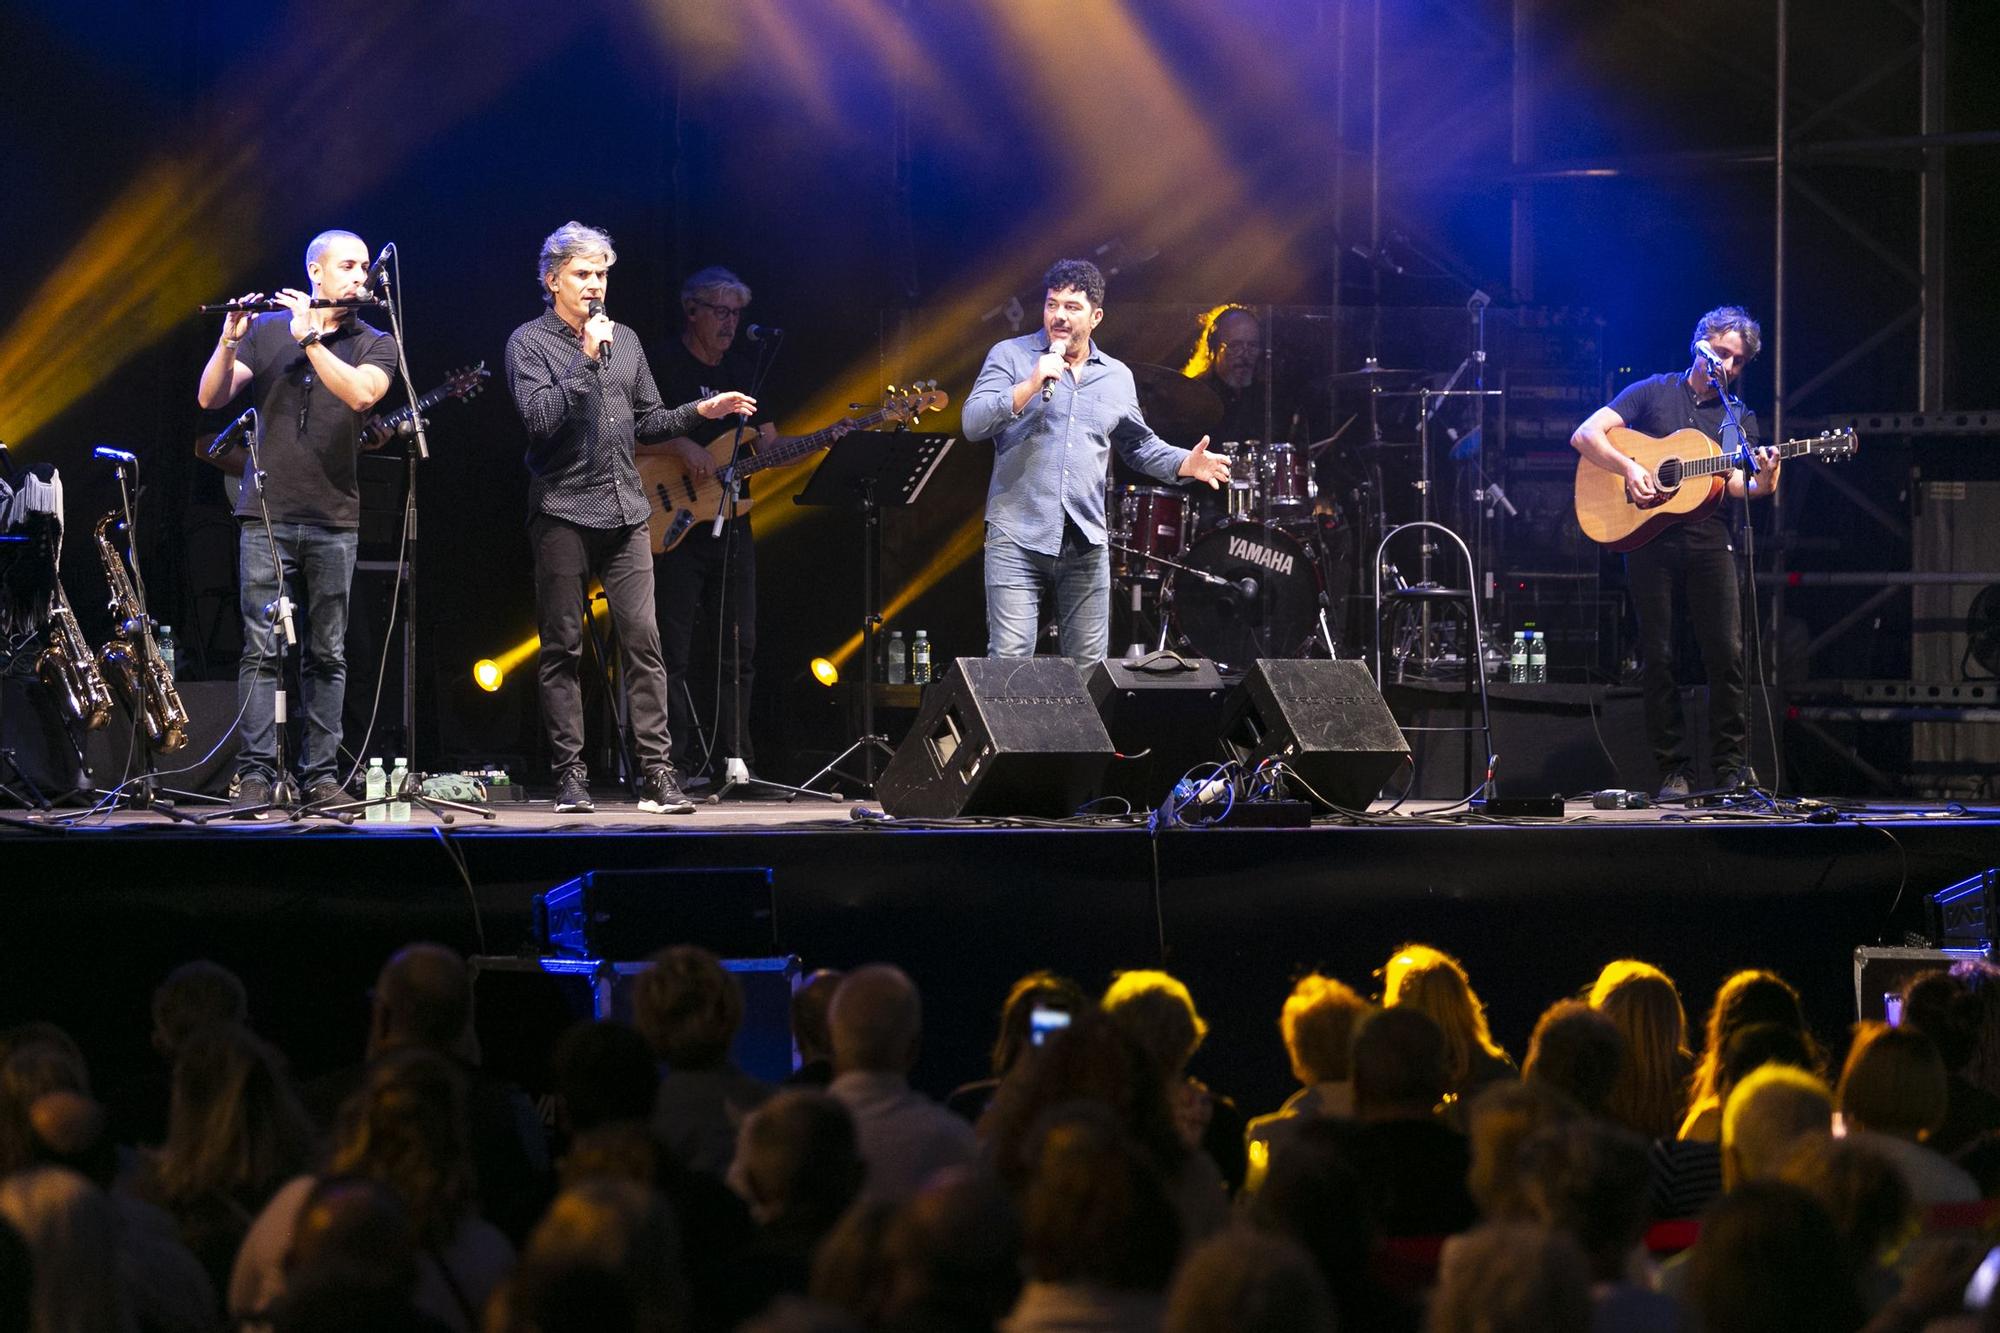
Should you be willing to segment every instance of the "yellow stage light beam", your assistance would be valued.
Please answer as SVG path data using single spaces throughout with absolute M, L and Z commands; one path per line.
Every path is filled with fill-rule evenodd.
M 881 610 L 885 621 L 895 618 L 920 596 L 931 589 L 983 547 L 984 537 L 984 514 L 978 513 L 968 518 L 917 574 Z M 860 650 L 863 635 L 857 631 L 828 656 L 835 666 L 845 666 Z
M 165 134 L 202 146 L 162 154 L 139 171 L 66 254 L 48 256 L 49 276 L 0 336 L 0 436 L 18 444 L 86 396 L 136 353 L 192 320 L 195 304 L 219 298 L 254 269 L 262 286 L 305 285 L 302 242 L 313 233 L 344 222 L 337 211 L 457 118 L 499 92 L 528 60 L 548 58 L 554 50 L 505 24 L 468 25 L 447 6 L 392 0 L 354 16 L 300 6 L 245 64 L 216 80 L 220 91 Z M 280 239 L 289 256 L 278 269 L 266 258 Z M 408 89 L 419 87 L 424 115 L 412 115 Z M 327 117 L 338 109 L 340 135 L 326 139 Z M 346 145 L 307 157 L 302 144 Z M 191 399 L 199 365 L 187 367 L 186 391 Z
M 497 692 L 504 680 L 504 672 L 498 663 L 492 659 L 482 659 L 474 664 L 473 675 L 475 682 L 484 692 Z
M 474 665 L 475 674 L 483 662 L 492 661 L 503 677 L 510 675 L 538 653 L 540 645 L 539 635 L 530 635 L 488 658 Z M 589 614 L 594 621 L 608 613 L 608 603 L 603 599 L 601 585 L 593 584 L 590 591 Z
M 840 672 L 833 662 L 824 657 L 814 657 L 810 664 L 810 672 L 821 684 L 830 688 L 838 684 Z

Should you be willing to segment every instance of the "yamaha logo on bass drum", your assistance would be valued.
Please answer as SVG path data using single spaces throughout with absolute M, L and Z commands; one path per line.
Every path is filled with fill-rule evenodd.
M 1294 567 L 1294 558 L 1291 554 L 1239 537 L 1231 537 L 1228 542 L 1228 553 L 1230 557 L 1246 561 L 1285 575 L 1291 575 Z

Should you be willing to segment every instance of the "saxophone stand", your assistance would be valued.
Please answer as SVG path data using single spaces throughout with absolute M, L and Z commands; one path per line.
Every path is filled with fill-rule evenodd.
M 839 767 L 858 753 L 862 761 L 861 788 L 873 794 L 878 753 L 893 758 L 896 750 L 887 737 L 875 731 L 874 698 L 877 634 L 881 626 L 880 579 L 881 513 L 884 505 L 912 505 L 954 442 L 950 435 L 913 433 L 905 429 L 891 432 L 857 431 L 841 437 L 795 499 L 794 504 L 858 509 L 862 519 L 863 614 L 860 653 L 862 668 L 861 735 L 802 785 L 809 789 L 827 776 L 855 777 Z
M 144 719 L 146 692 L 142 683 L 148 679 L 166 679 L 164 664 L 159 661 L 139 558 L 135 510 L 127 472 L 128 458 L 113 457 L 127 542 L 125 558 L 130 568 L 137 609 L 119 629 L 131 635 L 136 654 L 136 680 L 140 682 L 128 704 L 135 705 L 131 735 L 144 763 L 142 773 L 117 800 L 136 810 L 151 810 L 175 822 L 202 823 L 203 817 L 176 808 L 178 801 L 227 805 L 224 799 L 188 790 L 161 786 L 157 758 L 158 750 Z M 136 473 L 136 459 L 128 460 Z

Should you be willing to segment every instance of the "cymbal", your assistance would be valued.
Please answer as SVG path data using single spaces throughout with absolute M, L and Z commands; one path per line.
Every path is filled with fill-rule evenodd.
M 1221 420 L 1224 408 L 1221 399 L 1209 385 L 1189 378 L 1169 367 L 1139 363 L 1130 365 L 1142 411 L 1149 425 L 1164 438 L 1177 441 L 1194 439 L 1208 432 Z
M 1384 367 L 1369 359 L 1358 369 L 1346 372 L 1339 372 L 1330 377 L 1335 382 L 1358 379 L 1366 380 L 1381 377 L 1419 377 L 1433 373 L 1426 370 Z

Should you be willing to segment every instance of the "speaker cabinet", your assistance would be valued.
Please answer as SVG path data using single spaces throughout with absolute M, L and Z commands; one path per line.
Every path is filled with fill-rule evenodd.
M 878 780 L 875 789 L 885 811 L 893 817 L 944 818 L 968 814 L 1066 818 L 1094 796 L 1114 747 L 1076 665 L 1065 657 L 1040 656 L 1029 658 L 957 658 L 943 681 L 928 688 L 916 722 Z
M 1095 662 L 1086 674 L 1086 686 L 1119 756 L 1106 769 L 1101 794 L 1122 797 L 1137 808 L 1158 806 L 1190 769 L 1225 758 L 1218 740 L 1227 691 L 1214 664 L 1206 659 L 1180 659 L 1161 654 L 1157 663 L 1172 670 L 1154 669 L 1153 659 L 1141 659 L 1140 665 L 1116 659 Z M 1188 661 L 1193 669 L 1181 669 L 1180 662 Z
M 1226 704 L 1223 721 L 1223 743 L 1249 768 L 1273 758 L 1281 759 L 1323 802 L 1342 809 L 1365 810 L 1410 754 L 1408 743 L 1364 665 L 1355 660 L 1258 659 Z

